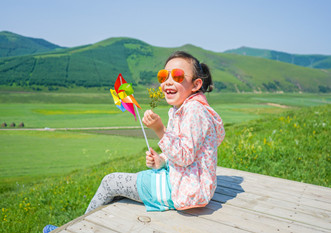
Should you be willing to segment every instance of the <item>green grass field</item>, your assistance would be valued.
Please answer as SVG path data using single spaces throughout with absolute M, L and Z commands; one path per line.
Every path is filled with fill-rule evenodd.
M 129 137 L 124 137 L 106 134 L 97 134 L 90 131 L 13 131 L 1 130 L 0 134 L 1 150 L 0 157 L 1 161 L 0 168 L 1 183 L 7 184 L 18 179 L 22 181 L 29 180 L 33 177 L 41 177 L 66 173 L 70 171 L 99 163 L 117 155 L 130 154 L 143 150 L 146 146 L 142 138 L 136 138 L 136 134 L 130 135 L 130 130 L 125 130 L 120 135 Z M 135 121 L 132 115 L 127 112 L 123 113 L 116 108 L 108 94 L 99 93 L 9 93 L 0 92 L 0 121 L 9 124 L 15 121 L 16 125 L 23 121 L 25 125 L 24 129 L 39 128 L 77 128 L 100 127 L 135 126 L 139 128 L 139 123 Z M 231 93 L 221 94 L 207 94 L 210 104 L 222 117 L 224 123 L 228 126 L 280 113 L 292 108 L 297 108 L 303 106 L 311 106 L 331 103 L 331 95 L 295 94 L 237 94 Z M 143 89 L 138 89 L 137 98 L 141 104 L 140 116 L 142 117 L 144 110 L 149 109 L 147 95 Z M 167 122 L 167 114 L 169 107 L 163 102 L 155 111 L 160 115 L 166 125 Z M 269 102 L 288 106 L 290 108 L 284 108 L 267 105 Z M 150 137 L 151 145 L 158 146 L 155 137 Z M 133 146 L 125 147 L 128 142 Z M 80 101 L 82 103 L 74 103 Z
M 103 135 L 75 132 L 55 131 L 57 132 L 41 131 L 1 131 L 0 137 L 1 143 L 1 161 L 0 168 L 2 181 L 10 180 L 23 179 L 29 177 L 33 177 L 38 178 L 68 173 L 74 169 L 79 169 L 103 162 L 107 160 L 135 152 L 140 151 L 146 147 L 145 140 L 141 138 L 127 137 L 123 137 L 111 135 Z M 156 140 L 150 140 L 151 145 L 156 146 Z M 127 146 L 129 143 L 130 147 Z
M 135 172 L 146 169 L 144 161 L 146 146 L 139 129 L 133 130 L 88 130 L 52 131 L 0 130 L 0 208 L 1 232 L 40 232 L 43 226 L 50 223 L 61 225 L 83 214 L 85 209 L 104 175 L 114 171 Z M 212 107 L 222 116 L 226 131 L 226 139 L 219 149 L 218 165 L 330 187 L 331 161 L 328 143 L 330 139 L 330 111 L 331 95 L 297 94 L 249 94 L 217 93 L 206 96 Z M 63 128 L 125 126 L 139 126 L 131 114 L 119 112 L 108 95 L 95 93 L 9 93 L 0 92 L 0 122 L 15 123 L 25 122 L 26 128 Z M 148 107 L 148 100 L 143 90 L 139 90 L 136 97 L 143 108 L 141 116 Z M 164 103 L 155 110 L 166 122 L 168 107 Z M 149 136 L 150 146 L 157 148 L 157 141 L 154 136 Z M 271 103 L 288 106 L 272 106 L 267 103 Z

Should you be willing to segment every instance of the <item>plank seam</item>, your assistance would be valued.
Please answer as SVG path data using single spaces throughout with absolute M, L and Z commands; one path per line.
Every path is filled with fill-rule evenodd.
M 116 232 L 121 233 L 121 232 L 111 228 L 107 226 L 102 225 L 89 219 L 85 219 L 83 220 L 94 224 L 102 227 L 103 228 Z
M 312 228 L 318 230 L 323 230 L 330 231 L 331 229 L 329 229 L 315 225 L 310 224 L 305 222 L 300 221 L 288 218 L 275 215 L 266 213 L 264 212 L 253 210 L 243 207 L 240 206 L 239 208 L 238 206 L 228 203 L 224 205 L 227 205 L 241 209 L 243 209 L 249 212 L 258 213 L 267 216 L 272 216 L 270 217 L 280 219 L 288 221 L 295 223 L 298 223 L 303 226 L 309 226 L 309 228 Z

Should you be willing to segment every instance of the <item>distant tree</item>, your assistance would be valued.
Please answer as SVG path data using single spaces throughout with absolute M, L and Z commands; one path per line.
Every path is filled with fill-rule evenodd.
M 48 90 L 51 91 L 57 91 L 59 88 L 58 87 L 48 86 Z
M 277 89 L 277 87 L 274 83 L 270 82 L 266 84 L 266 83 L 261 84 L 269 91 L 276 91 Z
M 18 126 L 19 128 L 23 128 L 24 127 L 24 123 L 22 121 Z
M 282 86 L 281 85 L 281 83 L 279 81 L 275 80 L 274 81 L 275 85 L 278 87 Z
M 221 91 L 222 89 L 226 89 L 227 87 L 228 86 L 224 83 L 219 81 L 214 81 L 213 84 L 214 86 L 217 91 Z
M 7 127 L 7 125 L 4 121 L 1 125 L 2 129 L 3 128 Z
M 144 71 L 140 72 L 140 79 L 139 84 L 145 85 L 149 85 L 152 84 L 155 79 L 155 78 L 157 75 L 157 73 L 152 71 Z
M 319 92 L 326 93 L 327 93 L 331 92 L 331 88 L 327 86 L 325 86 L 319 85 L 318 88 L 319 88 Z
M 10 125 L 10 127 L 15 127 L 16 125 L 13 121 Z

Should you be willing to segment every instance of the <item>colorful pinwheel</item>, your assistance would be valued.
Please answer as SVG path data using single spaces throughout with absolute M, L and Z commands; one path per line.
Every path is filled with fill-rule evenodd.
M 127 83 L 125 79 L 123 78 L 122 74 L 119 74 L 117 78 L 114 86 L 115 90 L 111 89 L 110 90 L 111 93 L 113 97 L 115 105 L 123 112 L 127 110 L 134 115 L 136 121 L 136 115 L 133 104 L 134 105 L 141 109 L 141 108 L 138 103 L 133 96 L 134 91 L 131 83 Z
M 136 112 L 143 132 L 148 150 L 150 149 L 148 142 L 146 134 L 140 118 L 139 112 L 137 108 L 137 107 L 141 109 L 141 108 L 138 103 L 135 99 L 133 95 L 134 91 L 132 87 L 132 84 L 126 82 L 122 75 L 123 74 L 119 74 L 115 82 L 114 86 L 115 90 L 111 89 L 110 90 L 111 93 L 114 100 L 115 105 L 123 112 L 127 110 L 134 115 L 136 121 Z

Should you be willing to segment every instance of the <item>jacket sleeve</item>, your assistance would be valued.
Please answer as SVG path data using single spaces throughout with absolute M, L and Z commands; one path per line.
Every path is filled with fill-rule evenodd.
M 159 144 L 164 156 L 165 156 L 173 163 L 179 166 L 185 167 L 188 166 L 194 162 L 197 153 L 204 144 L 207 133 L 210 127 L 212 127 L 210 117 L 206 108 L 202 105 L 196 102 L 192 102 L 189 106 L 186 106 L 186 108 L 182 109 L 181 118 L 178 127 L 174 127 L 174 130 L 165 132 L 165 133 Z

